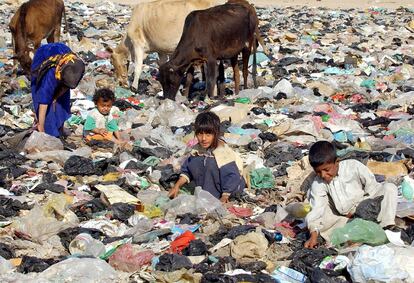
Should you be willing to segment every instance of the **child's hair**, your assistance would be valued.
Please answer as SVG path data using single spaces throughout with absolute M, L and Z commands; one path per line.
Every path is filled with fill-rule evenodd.
M 115 95 L 113 91 L 107 88 L 102 88 L 97 90 L 96 90 L 94 95 L 93 98 L 93 102 L 96 104 L 100 98 L 102 98 L 104 102 L 110 101 L 114 102 L 115 100 Z
M 194 124 L 195 132 L 196 135 L 202 133 L 213 134 L 214 136 L 214 140 L 212 144 L 212 148 L 216 148 L 218 145 L 220 134 L 220 119 L 215 113 L 207 111 L 199 114 L 197 116 Z
M 327 141 L 318 141 L 312 145 L 309 151 L 309 161 L 312 167 L 316 168 L 326 163 L 334 163 L 337 159 L 335 146 L 331 143 Z

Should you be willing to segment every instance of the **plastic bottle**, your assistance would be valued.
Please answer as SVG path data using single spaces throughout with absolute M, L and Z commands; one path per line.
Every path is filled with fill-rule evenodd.
M 90 235 L 86 233 L 82 233 L 78 235 L 72 241 L 69 246 L 69 250 L 72 255 L 81 255 L 97 257 L 105 253 L 105 245 L 101 242 L 95 239 Z
M 287 205 L 285 209 L 289 214 L 295 218 L 299 218 L 300 219 L 306 217 L 307 214 L 311 211 L 311 207 L 309 204 L 299 203 L 292 203 L 288 205 Z
M 275 232 L 273 235 L 274 240 L 277 242 L 278 242 L 282 241 L 283 237 L 283 235 L 279 232 Z
M 410 176 L 405 176 L 401 185 L 402 194 L 404 198 L 410 201 L 412 201 L 414 196 L 414 180 L 409 177 Z

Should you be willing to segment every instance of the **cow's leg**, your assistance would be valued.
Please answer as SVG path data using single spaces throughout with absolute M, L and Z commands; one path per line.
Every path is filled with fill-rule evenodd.
M 240 86 L 240 73 L 238 63 L 238 56 L 236 55 L 235 57 L 231 58 L 231 63 L 233 70 L 233 76 L 235 87 L 235 92 L 236 96 L 239 92 Z M 244 69 L 243 70 L 243 76 L 244 74 Z M 246 81 L 243 82 L 246 84 Z M 244 68 L 244 66 L 242 67 Z
M 159 54 L 158 52 L 159 56 L 158 65 L 160 66 L 167 62 L 168 59 L 168 55 L 164 53 L 159 52 Z
M 242 51 L 242 59 L 243 63 L 242 72 L 244 84 L 243 89 L 247 89 L 248 87 L 248 63 L 251 52 L 249 48 L 245 47 Z
M 188 70 L 187 70 L 185 82 L 184 88 L 182 94 L 183 96 L 188 97 L 192 82 L 194 77 L 194 73 L 195 69 L 193 65 L 192 64 Z
M 134 44 L 135 60 L 134 79 L 132 84 L 132 88 L 136 90 L 138 90 L 139 79 L 142 71 L 143 62 L 144 58 L 144 49 L 135 42 Z
M 213 99 L 214 95 L 216 88 L 215 89 L 216 83 L 216 78 L 217 80 L 216 74 L 217 60 L 215 59 L 210 59 L 207 61 L 206 80 L 206 91 L 209 97 Z
M 222 60 L 220 60 L 218 75 L 217 84 L 218 94 L 220 98 L 225 96 L 225 83 L 224 85 L 225 80 L 224 67 L 224 61 Z

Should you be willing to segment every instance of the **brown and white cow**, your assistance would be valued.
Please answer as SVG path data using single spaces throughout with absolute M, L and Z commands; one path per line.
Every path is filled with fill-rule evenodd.
M 14 56 L 19 62 L 25 71 L 29 74 L 32 61 L 30 55 L 31 51 L 35 52 L 40 46 L 42 39 L 46 38 L 49 43 L 54 42 L 58 42 L 60 38 L 62 16 L 65 16 L 65 23 L 66 20 L 64 4 L 62 0 L 30 0 L 30 1 L 23 3 L 18 9 L 10 21 L 9 26 L 12 34 L 14 51 Z M 34 49 L 29 48 L 29 43 L 33 43 Z
M 144 59 L 147 53 L 154 52 L 159 52 L 160 63 L 165 62 L 168 54 L 171 54 L 175 49 L 181 36 L 186 16 L 192 11 L 205 9 L 216 5 L 219 0 L 157 0 L 159 1 L 144 2 L 135 6 L 131 16 L 131 20 L 128 26 L 126 35 L 120 44 L 114 50 L 108 49 L 112 54 L 112 61 L 118 81 L 123 85 L 127 85 L 128 72 L 127 71 L 127 62 L 129 55 L 135 63 L 134 76 L 132 87 L 137 89 Z
M 174 99 L 179 87 L 180 82 L 187 70 L 194 64 L 206 63 L 207 94 L 212 98 L 215 88 L 217 60 L 227 59 L 231 59 L 233 68 L 237 66 L 237 59 L 240 52 L 242 52 L 244 58 L 249 58 L 251 51 L 256 52 L 256 44 L 258 28 L 258 20 L 254 9 L 244 3 L 226 3 L 226 4 L 210 8 L 205 10 L 193 11 L 187 16 L 181 38 L 175 51 L 168 62 L 160 66 L 160 81 L 162 85 L 165 98 Z M 253 79 L 255 83 L 255 63 L 253 69 Z M 247 69 L 247 62 L 244 62 L 243 67 Z M 247 80 L 247 70 L 245 71 L 246 76 L 245 80 Z

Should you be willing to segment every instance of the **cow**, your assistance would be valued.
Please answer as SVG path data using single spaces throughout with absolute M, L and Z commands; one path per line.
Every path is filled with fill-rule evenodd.
M 34 53 L 40 46 L 42 39 L 46 38 L 48 43 L 54 42 L 58 42 L 60 38 L 62 16 L 64 16 L 66 25 L 65 27 L 67 33 L 67 24 L 64 4 L 62 0 L 31 0 L 21 5 L 11 19 L 9 26 L 12 36 L 14 52 L 14 59 L 17 59 L 25 72 L 29 74 L 32 60 L 30 56 L 31 51 Z M 29 43 L 33 43 L 34 49 L 29 48 Z
M 179 87 L 179 83 L 186 72 L 193 64 L 199 64 L 206 63 L 206 76 L 207 94 L 212 98 L 215 88 L 217 60 L 230 59 L 233 67 L 237 69 L 237 61 L 238 55 L 242 52 L 244 60 L 243 65 L 243 70 L 246 70 L 245 87 L 247 84 L 247 62 L 253 47 L 253 53 L 256 54 L 256 44 L 258 29 L 258 21 L 256 13 L 247 5 L 243 3 L 226 3 L 226 4 L 210 8 L 205 10 L 193 11 L 186 18 L 182 35 L 177 47 L 170 60 L 162 65 L 160 67 L 159 79 L 163 88 L 165 98 L 174 99 Z M 256 61 L 254 55 L 253 78 L 256 87 L 256 81 L 255 76 L 256 70 L 255 65 Z M 235 79 L 239 78 L 235 73 Z M 235 81 L 236 86 L 239 83 Z
M 128 24 L 126 35 L 118 46 L 114 50 L 107 46 L 107 50 L 112 53 L 111 60 L 115 70 L 115 74 L 121 85 L 128 86 L 127 60 L 130 54 L 132 59 L 135 63 L 134 76 L 132 88 L 138 89 L 139 78 L 142 70 L 143 61 L 146 54 L 152 52 L 159 52 L 160 64 L 167 60 L 167 55 L 173 53 L 181 36 L 186 16 L 192 11 L 205 9 L 216 5 L 219 0 L 161 0 L 157 1 L 145 2 L 136 5 L 133 10 L 130 23 Z

